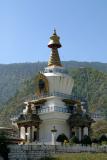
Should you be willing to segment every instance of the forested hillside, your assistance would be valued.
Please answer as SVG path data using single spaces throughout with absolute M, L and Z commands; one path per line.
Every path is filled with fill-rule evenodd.
M 73 94 L 75 95 L 79 95 L 81 97 L 86 97 L 88 99 L 89 111 L 94 112 L 100 110 L 106 110 L 107 108 L 107 74 L 104 73 L 92 68 L 78 68 L 80 69 L 75 69 L 70 72 L 73 77 L 75 81 L 73 90 Z
M 2 114 L 5 118 L 12 115 L 16 115 L 17 113 L 21 112 L 24 106 L 23 102 L 30 96 L 32 96 L 35 92 L 35 78 L 36 74 L 46 66 L 46 63 L 27 63 L 23 64 L 16 64 L 4 65 L 0 65 L 0 94 L 1 108 L 1 112 L 0 116 L 3 121 Z M 107 64 L 93 63 L 92 67 L 90 69 L 91 63 L 68 62 L 67 62 L 64 62 L 66 69 L 73 78 L 75 82 L 74 84 L 73 93 L 71 94 L 76 95 L 82 97 L 86 97 L 88 100 L 89 110 L 92 112 L 99 110 L 107 111 L 107 76 L 106 69 L 105 67 L 103 71 L 103 65 L 106 66 Z M 5 120 L 6 124 L 8 124 Z
M 69 67 L 69 74 L 73 77 L 75 81 L 72 95 L 77 95 L 81 97 L 86 97 L 88 100 L 89 109 L 91 112 L 95 112 L 97 110 L 101 110 L 106 111 L 107 109 L 107 74 L 104 73 L 91 68 L 84 68 L 70 69 Z M 21 112 L 24 106 L 24 103 L 22 103 L 35 93 L 35 77 L 34 77 L 30 80 L 28 80 L 24 81 L 13 98 L 12 98 L 6 103 L 5 103 L 4 107 L 1 111 L 1 115 L 6 115 L 5 117 L 16 115 L 20 112 Z
M 20 87 L 22 83 L 26 80 L 29 80 L 41 70 L 43 69 L 43 68 L 46 64 L 47 63 L 42 63 L 38 62 L 40 63 L 30 63 L 14 64 L 4 65 L 0 65 L 0 99 L 1 105 L 7 101 L 12 97 L 14 96 L 17 91 Z
M 9 100 L 10 98 L 14 96 L 17 91 L 20 87 L 21 85 L 25 80 L 29 80 L 33 78 L 38 72 L 44 68 L 47 64 L 46 62 L 40 62 L 36 63 L 22 63 L 16 64 L 2 65 L 1 63 L 0 68 L 0 106 L 3 106 L 3 102 L 5 105 L 5 102 Z M 94 68 L 100 71 L 105 72 L 107 73 L 107 64 L 95 62 L 91 63 L 87 62 L 79 62 L 73 61 L 69 61 L 67 62 L 63 62 L 63 64 L 67 70 L 71 70 L 75 68 L 85 67 L 89 67 Z

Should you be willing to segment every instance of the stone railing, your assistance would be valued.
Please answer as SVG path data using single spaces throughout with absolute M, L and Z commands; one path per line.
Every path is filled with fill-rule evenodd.
M 35 100 L 42 98 L 44 98 L 52 96 L 56 96 L 61 97 L 65 99 L 79 100 L 83 102 L 86 102 L 86 98 L 84 97 L 74 96 L 62 93 L 58 92 L 54 92 L 52 93 L 44 94 L 39 96 L 33 95 L 29 97 L 26 101 Z
M 66 153 L 72 153 L 72 152 L 76 153 L 83 152 L 98 152 L 96 153 L 103 152 L 107 152 L 107 146 L 83 146 L 77 145 L 79 146 L 59 146 L 57 147 L 56 145 L 56 152 L 60 153 L 61 152 L 66 152 L 64 153 L 68 152 Z
M 57 112 L 70 113 L 71 113 L 71 110 L 69 109 L 65 106 L 65 107 L 54 106 L 46 107 L 48 106 L 45 106 L 41 107 L 39 110 L 38 108 L 38 113 L 43 113 L 54 112 L 52 111 Z

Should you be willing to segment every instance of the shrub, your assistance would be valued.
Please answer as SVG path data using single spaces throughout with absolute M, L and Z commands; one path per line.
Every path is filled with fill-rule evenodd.
M 101 145 L 107 145 L 107 141 L 102 141 Z
M 87 145 L 85 146 L 90 145 L 92 144 L 91 138 L 87 135 L 84 135 L 84 136 L 81 142 L 82 142 L 82 145 Z
M 3 134 L 5 133 L 0 133 L 0 155 L 5 159 L 3 160 L 8 160 L 8 157 L 9 149 L 8 149 L 6 141 L 7 139 L 6 135 Z
M 56 140 L 57 142 L 61 142 L 63 144 L 65 140 L 68 141 L 68 139 L 66 135 L 64 134 L 62 134 L 58 136 Z
M 78 144 L 79 143 L 79 139 L 75 136 L 73 136 L 69 141 L 71 146 L 73 144 Z
M 107 141 L 107 136 L 105 135 L 101 135 L 99 139 L 99 141 L 100 145 L 103 141 Z

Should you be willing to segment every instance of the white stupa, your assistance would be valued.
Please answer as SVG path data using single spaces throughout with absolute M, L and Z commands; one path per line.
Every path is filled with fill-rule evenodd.
M 20 116 L 17 121 L 17 124 L 19 128 L 20 138 L 22 138 L 30 142 L 36 142 L 34 141 L 42 142 L 50 144 L 53 143 L 52 140 L 52 129 L 54 126 L 54 131 L 56 131 L 56 139 L 60 134 L 65 134 L 68 138 L 69 139 L 74 134 L 81 140 L 82 136 L 84 135 L 88 135 L 88 132 L 91 121 L 87 120 L 87 124 L 86 121 L 79 124 L 74 118 L 74 124 L 72 118 L 76 116 L 73 114 L 80 114 L 80 119 L 82 111 L 81 108 L 81 104 L 79 101 L 75 101 L 71 99 L 73 85 L 74 81 L 71 76 L 68 75 L 65 70 L 61 63 L 59 56 L 58 50 L 61 46 L 59 39 L 60 39 L 57 35 L 55 29 L 54 32 L 50 39 L 48 46 L 51 50 L 51 55 L 48 62 L 48 66 L 44 69 L 44 71 L 39 73 L 36 78 L 36 96 L 32 100 L 25 102 L 26 106 L 26 108 Z M 55 139 L 55 137 L 53 137 L 53 142 Z

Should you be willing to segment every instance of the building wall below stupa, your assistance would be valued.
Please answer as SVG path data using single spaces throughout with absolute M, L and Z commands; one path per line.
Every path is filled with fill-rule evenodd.
M 53 127 L 54 125 L 57 131 L 56 134 L 56 140 L 58 136 L 59 135 L 63 133 L 69 138 L 70 138 L 70 132 L 69 125 L 68 125 L 66 120 L 68 119 L 69 115 L 69 113 L 60 113 L 54 112 L 52 113 L 47 113 L 40 115 L 41 119 L 44 119 L 41 124 L 40 126 L 39 133 L 39 141 L 41 142 L 45 142 L 51 144 L 52 142 L 52 135 L 51 131 Z

